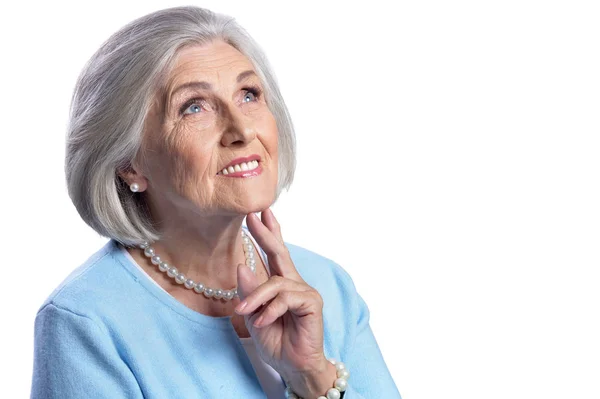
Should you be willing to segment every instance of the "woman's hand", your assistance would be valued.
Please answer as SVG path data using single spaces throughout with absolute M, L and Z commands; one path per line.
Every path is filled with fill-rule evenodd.
M 322 313 L 323 303 L 321 295 L 304 281 L 296 269 L 282 238 L 279 225 L 270 209 L 262 211 L 262 222 L 253 212 L 247 216 L 247 225 L 252 235 L 267 255 L 271 274 L 270 279 L 261 285 L 247 266 L 238 264 L 238 292 L 241 302 L 236 308 L 236 312 L 244 316 L 246 326 L 252 337 L 262 359 L 276 370 L 300 397 L 312 398 L 322 395 L 331 387 L 336 377 L 335 367 L 325 358 L 323 347 L 323 324 Z

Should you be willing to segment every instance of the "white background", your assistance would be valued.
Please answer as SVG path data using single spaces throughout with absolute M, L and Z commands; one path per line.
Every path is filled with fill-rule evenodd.
M 235 17 L 263 47 L 274 68 L 297 130 L 299 163 L 295 183 L 274 207 L 286 240 L 329 257 L 349 271 L 371 311 L 371 324 L 390 370 L 404 399 L 473 398 L 600 398 L 600 276 L 599 267 L 600 211 L 599 159 L 600 91 L 600 14 L 593 1 L 373 1 L 359 3 L 324 1 L 270 2 L 218 0 L 195 3 Z M 66 193 L 63 171 L 64 138 L 71 92 L 82 65 L 108 36 L 128 22 L 151 11 L 183 3 L 150 0 L 109 2 L 20 2 L 0 9 L 2 176 L 2 320 L 0 358 L 3 398 L 28 398 L 31 381 L 34 317 L 39 306 L 64 277 L 106 242 L 81 221 Z

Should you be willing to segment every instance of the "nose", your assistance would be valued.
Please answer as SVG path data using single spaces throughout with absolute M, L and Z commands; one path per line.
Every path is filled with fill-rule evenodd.
M 237 146 L 242 146 L 246 145 L 256 138 L 256 131 L 252 121 L 248 120 L 242 112 L 236 109 L 234 104 L 233 110 L 230 105 L 222 104 L 219 108 L 219 118 L 223 127 L 223 131 L 221 139 L 221 144 L 226 147 Z

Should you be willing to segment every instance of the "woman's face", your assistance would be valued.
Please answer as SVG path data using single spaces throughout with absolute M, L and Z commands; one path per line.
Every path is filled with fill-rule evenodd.
M 187 210 L 204 215 L 242 215 L 268 208 L 275 199 L 278 173 L 278 134 L 276 122 L 265 101 L 263 86 L 250 61 L 233 47 L 222 41 L 216 41 L 207 45 L 188 47 L 181 50 L 167 79 L 166 89 L 148 117 L 144 139 L 145 168 L 143 173 L 147 179 L 147 189 L 152 208 L 157 208 L 164 218 L 171 212 Z

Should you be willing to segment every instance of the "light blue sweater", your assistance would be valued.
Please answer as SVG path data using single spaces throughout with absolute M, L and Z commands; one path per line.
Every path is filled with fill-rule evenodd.
M 42 305 L 35 320 L 34 362 L 31 397 L 48 399 L 93 398 L 145 398 L 149 399 L 202 398 L 266 398 L 250 361 L 228 317 L 212 317 L 201 314 L 187 307 L 154 284 L 121 251 L 116 241 L 111 240 L 67 277 Z M 344 362 L 350 372 L 349 386 L 343 399 L 379 398 L 399 399 L 400 395 L 388 370 L 370 327 L 368 307 L 356 290 L 351 278 L 341 267 L 330 260 L 297 246 L 286 244 L 296 267 L 305 281 L 320 292 L 324 302 L 324 355 Z

